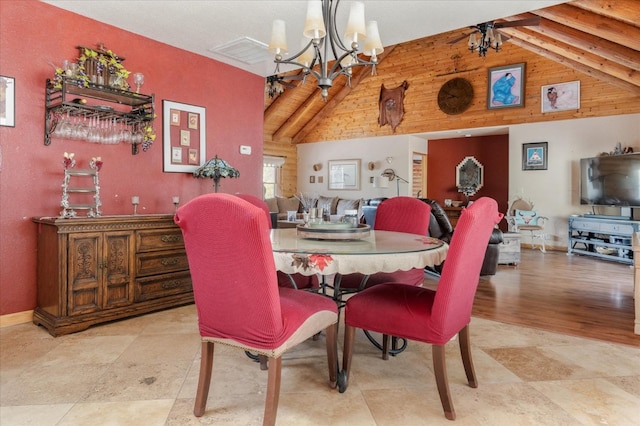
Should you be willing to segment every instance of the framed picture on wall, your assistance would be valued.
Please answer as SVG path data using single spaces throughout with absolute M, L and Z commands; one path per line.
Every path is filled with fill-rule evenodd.
M 3 76 L 0 76 L 0 126 L 15 127 L 15 78 Z
M 328 189 L 333 190 L 360 190 L 360 164 L 361 160 L 357 159 L 351 160 L 329 160 L 329 176 Z
M 191 173 L 206 162 L 206 109 L 202 107 L 165 100 L 163 100 L 163 172 L 180 172 Z
M 580 108 L 580 81 L 571 81 L 573 82 L 560 83 L 541 86 L 541 112 L 544 113 L 568 110 L 575 110 Z
M 487 108 L 492 109 L 519 107 L 524 107 L 525 63 L 521 63 L 507 66 L 489 68 L 488 75 Z
M 529 143 L 523 144 L 522 157 L 522 170 L 547 170 L 548 166 L 548 142 L 539 142 L 535 143 Z

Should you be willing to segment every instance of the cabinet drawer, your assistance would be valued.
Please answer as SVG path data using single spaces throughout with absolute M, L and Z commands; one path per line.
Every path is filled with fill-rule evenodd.
M 137 279 L 135 289 L 135 300 L 136 302 L 159 298 L 188 292 L 192 291 L 191 278 L 189 272 L 178 272 L 180 273 L 167 274 Z
M 188 270 L 188 260 L 185 251 L 159 251 L 157 252 L 140 253 L 136 254 L 136 276 L 143 276 L 163 274 L 171 272 L 183 271 Z
M 136 232 L 136 252 L 141 252 L 163 250 L 178 248 L 184 248 L 184 243 L 182 233 L 179 228 L 173 229 L 145 230 Z

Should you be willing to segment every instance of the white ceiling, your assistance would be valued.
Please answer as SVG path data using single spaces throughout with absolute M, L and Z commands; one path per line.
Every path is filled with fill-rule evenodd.
M 250 1 L 232 0 L 41 0 L 47 3 L 181 49 L 212 58 L 261 76 L 274 74 L 273 60 L 264 47 L 265 59 L 253 64 L 247 64 L 210 50 L 246 37 L 265 44 L 269 42 L 273 19 L 282 19 L 286 21 L 289 50 L 292 54 L 299 49 L 306 10 L 306 0 L 256 0 Z M 413 0 L 364 0 L 366 20 L 378 20 L 382 42 L 386 46 L 417 39 L 524 12 L 552 6 L 567 0 Z M 344 28 L 351 1 L 343 1 L 338 12 L 338 28 Z M 105 40 L 95 40 L 96 44 Z

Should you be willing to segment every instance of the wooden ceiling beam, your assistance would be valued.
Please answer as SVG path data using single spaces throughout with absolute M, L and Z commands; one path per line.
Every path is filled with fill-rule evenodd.
M 560 4 L 550 8 L 537 10 L 532 13 L 541 17 L 602 38 L 628 47 L 640 52 L 640 37 L 638 37 L 638 27 L 575 7 L 568 4 Z
M 274 140 L 282 140 L 288 132 L 290 132 L 297 127 L 302 127 L 308 116 L 316 103 L 322 101 L 321 97 L 318 93 L 318 90 L 314 89 L 296 110 L 278 129 L 273 135 Z M 286 137 L 292 142 L 294 142 L 294 137 Z
M 535 53 L 573 69 L 620 88 L 636 95 L 640 95 L 640 86 L 628 82 L 615 77 L 598 69 L 593 68 L 577 61 L 562 54 L 551 51 L 545 48 L 528 42 L 528 41 L 515 37 L 508 41 L 520 47 Z
M 640 25 L 640 8 L 637 0 L 579 0 L 571 2 L 571 5 L 590 12 L 624 22 L 631 25 L 638 26 Z
M 640 88 L 640 74 L 634 70 L 611 61 L 601 58 L 582 49 L 578 49 L 552 38 L 533 33 L 523 28 L 507 28 L 502 31 L 512 37 L 523 41 L 581 64 L 585 66 L 599 71 L 603 73 L 632 84 Z
M 371 74 L 371 69 L 368 67 L 360 67 L 361 69 L 354 75 L 351 78 L 350 86 L 345 85 L 336 95 L 329 100 L 319 113 L 315 114 L 301 129 L 297 134 L 293 136 L 293 143 L 296 144 L 301 142 L 322 120 L 333 112 L 333 111 L 346 96 L 363 80 Z M 395 49 L 395 45 L 384 47 L 384 52 L 378 56 L 378 65 Z
M 544 35 L 573 47 L 587 51 L 608 60 L 637 71 L 640 70 L 640 55 L 634 50 L 618 44 L 548 20 L 542 18 L 540 26 L 525 27 L 528 31 Z M 511 21 L 529 18 L 533 14 L 524 14 L 506 18 L 507 21 Z

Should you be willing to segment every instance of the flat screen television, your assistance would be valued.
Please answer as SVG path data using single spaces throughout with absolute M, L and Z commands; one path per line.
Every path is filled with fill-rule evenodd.
M 640 207 L 640 153 L 630 154 L 604 156 L 580 159 L 580 203 L 586 205 L 633 207 Z

